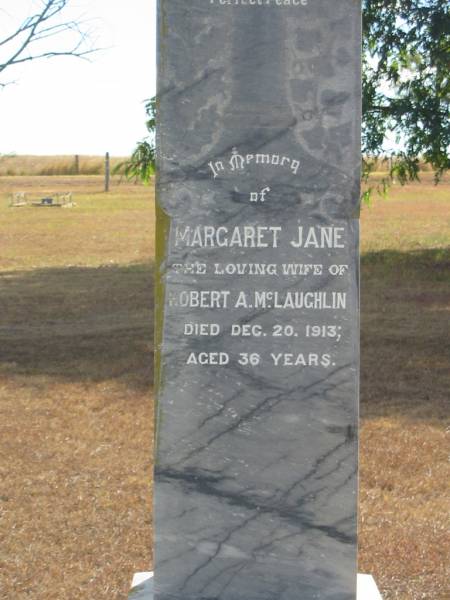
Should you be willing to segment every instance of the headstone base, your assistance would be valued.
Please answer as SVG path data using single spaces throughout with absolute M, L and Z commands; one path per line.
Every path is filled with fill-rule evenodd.
M 133 578 L 132 587 L 129 595 L 128 600 L 153 600 L 153 572 L 148 572 L 146 573 L 136 573 Z M 357 585 L 357 600 L 382 600 L 382 597 L 372 576 L 363 574 L 358 574 Z
M 128 600 L 153 600 L 153 572 L 144 572 L 142 573 L 136 573 L 133 578 L 132 585 L 128 598 Z

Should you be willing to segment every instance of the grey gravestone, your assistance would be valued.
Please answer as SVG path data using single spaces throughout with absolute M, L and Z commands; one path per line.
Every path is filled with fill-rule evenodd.
M 358 381 L 358 221 L 360 166 L 360 0 L 159 0 L 159 149 L 157 271 L 158 275 L 157 338 L 157 462 L 155 470 L 155 600 L 353 600 L 356 595 L 356 529 Z

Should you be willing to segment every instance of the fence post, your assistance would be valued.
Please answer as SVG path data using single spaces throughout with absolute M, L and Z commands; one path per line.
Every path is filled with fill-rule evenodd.
M 110 159 L 109 152 L 106 152 L 105 159 L 105 187 L 104 191 L 109 193 L 110 179 Z
M 79 175 L 80 171 L 80 163 L 79 156 L 77 153 L 74 158 L 74 167 L 75 175 Z

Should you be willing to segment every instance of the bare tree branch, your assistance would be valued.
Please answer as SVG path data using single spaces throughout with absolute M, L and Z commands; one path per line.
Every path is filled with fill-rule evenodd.
M 8 68 L 31 61 L 56 57 L 69 56 L 86 59 L 99 49 L 91 47 L 91 35 L 89 31 L 84 31 L 82 26 L 87 26 L 87 22 L 73 19 L 64 20 L 62 13 L 68 6 L 71 0 L 40 0 L 33 15 L 27 17 L 0 41 L 0 48 L 2 52 L 0 56 L 0 74 Z M 0 90 L 11 82 L 0 81 Z M 49 47 L 50 37 L 55 43 L 54 47 Z M 68 41 L 64 39 L 63 34 L 71 34 Z

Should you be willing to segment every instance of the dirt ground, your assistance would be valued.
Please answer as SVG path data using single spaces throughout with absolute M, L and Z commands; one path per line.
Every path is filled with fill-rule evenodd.
M 10 177 L 0 177 L 0 599 L 5 600 L 32 600 L 125 599 L 133 572 L 151 567 L 152 371 L 152 288 L 154 240 L 153 189 L 134 185 L 113 185 L 111 193 L 104 195 L 100 177 Z M 386 600 L 448 600 L 450 545 L 448 531 L 449 498 L 450 318 L 450 184 L 436 188 L 427 180 L 422 184 L 393 189 L 389 200 L 376 199 L 362 211 L 362 318 L 360 570 L 374 575 Z M 77 207 L 69 209 L 8 208 L 8 193 L 20 190 L 37 197 L 56 191 L 73 191 Z

